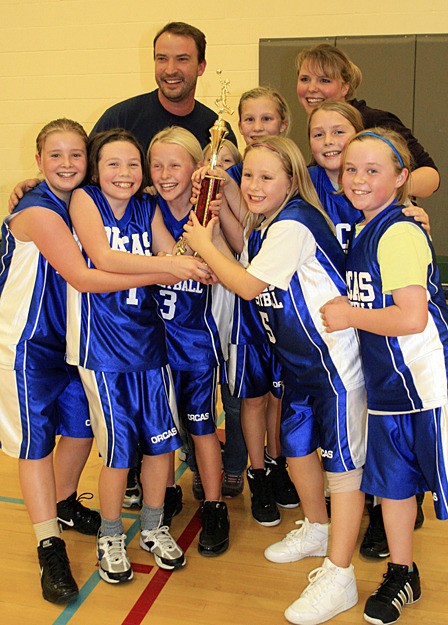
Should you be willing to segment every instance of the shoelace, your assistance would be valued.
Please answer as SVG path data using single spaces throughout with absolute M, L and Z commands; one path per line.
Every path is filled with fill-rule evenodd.
M 309 586 L 305 590 L 302 594 L 302 596 L 306 596 L 307 600 L 317 601 L 328 588 L 328 584 L 318 584 L 319 580 L 325 575 L 328 574 L 328 570 L 321 566 L 311 571 L 308 575 Z
M 389 571 L 383 575 L 384 580 L 374 594 L 378 599 L 395 604 L 394 602 L 399 601 L 402 606 L 395 605 L 401 612 L 401 608 L 403 606 L 412 599 L 412 589 L 408 582 L 407 575 L 396 571 L 392 573 Z
M 153 548 L 159 546 L 162 551 L 175 551 L 177 546 L 174 540 L 169 533 L 169 526 L 162 526 L 154 530 L 143 530 L 142 533 L 143 539 L 150 540 L 154 542 Z
M 85 507 L 81 502 L 81 500 L 90 500 L 94 497 L 93 493 L 89 492 L 84 492 L 79 495 L 74 503 L 75 507 L 78 509 L 85 509 Z
M 304 520 L 297 520 L 294 524 L 299 526 L 299 529 L 292 530 L 286 535 L 284 540 L 287 542 L 295 542 L 299 538 L 301 538 L 305 536 L 309 523 Z
M 242 475 L 225 474 L 224 477 L 224 481 L 227 485 L 232 486 L 236 486 L 236 487 L 240 485 L 242 481 Z
M 107 554 L 109 558 L 112 562 L 117 562 L 123 559 L 125 552 L 125 541 L 126 535 L 122 534 L 120 535 L 112 536 L 107 538 Z
M 69 565 L 69 561 L 66 553 L 62 549 L 56 548 L 58 549 L 44 549 L 43 554 L 46 564 L 48 565 L 50 576 L 56 575 L 58 577 L 67 571 L 67 566 Z
M 262 506 L 266 508 L 269 508 L 273 506 L 273 495 L 271 483 L 269 477 L 270 470 L 268 467 L 266 474 L 266 478 L 260 480 L 260 498 Z

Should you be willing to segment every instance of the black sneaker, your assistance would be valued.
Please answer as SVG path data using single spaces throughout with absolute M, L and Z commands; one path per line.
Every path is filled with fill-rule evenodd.
M 251 493 L 251 504 L 252 514 L 255 520 L 260 524 L 266 526 L 274 526 L 279 524 L 281 520 L 280 514 L 276 503 L 272 489 L 272 484 L 270 479 L 270 469 L 252 469 L 250 466 L 247 470 L 247 477 L 248 483 Z
M 179 514 L 182 510 L 183 505 L 182 498 L 183 495 L 181 487 L 179 485 L 175 485 L 172 487 L 167 487 L 166 490 L 164 504 L 164 514 L 162 524 L 164 526 L 170 526 L 173 517 Z
M 413 571 L 409 573 L 407 565 L 388 563 L 388 569 L 386 574 L 384 574 L 384 580 L 377 590 L 369 597 L 366 603 L 364 613 L 364 618 L 367 622 L 379 625 L 386 625 L 394 623 L 400 618 L 404 605 L 413 603 L 420 599 L 421 595 L 421 590 L 419 572 L 415 563 L 413 563 Z
M 78 595 L 78 587 L 72 575 L 64 541 L 56 536 L 40 541 L 38 548 L 38 556 L 41 572 L 41 580 L 42 592 L 44 599 L 53 603 L 61 604 L 69 602 Z
M 81 504 L 81 499 L 93 499 L 93 494 L 85 492 L 78 497 L 76 491 L 66 499 L 57 503 L 57 515 L 60 527 L 63 530 L 73 529 L 83 534 L 92 535 L 96 535 L 101 525 L 101 517 L 99 512 L 90 509 Z
M 198 501 L 204 501 L 205 497 L 205 493 L 203 487 L 200 475 L 198 471 L 193 472 L 192 489 L 193 494 L 194 498 Z
M 218 556 L 227 550 L 229 545 L 229 536 L 230 522 L 228 514 L 227 506 L 224 502 L 216 501 L 204 501 L 202 508 L 202 529 L 199 536 L 198 550 L 201 555 L 209 557 Z
M 370 521 L 360 547 L 360 552 L 364 557 L 378 559 L 388 557 L 390 553 L 383 521 L 381 505 L 378 504 L 369 509 Z
M 416 519 L 414 527 L 414 529 L 420 529 L 422 526 L 424 522 L 424 514 L 422 506 L 423 504 L 425 493 L 420 493 L 416 495 L 417 505 L 417 512 Z
M 123 508 L 127 508 L 134 509 L 142 507 L 142 489 L 138 469 L 132 468 L 128 471 L 126 491 L 122 506 Z
M 288 472 L 287 467 L 286 459 L 281 456 L 275 458 L 270 457 L 265 448 L 264 458 L 265 466 L 271 470 L 270 478 L 272 483 L 272 487 L 275 499 L 278 506 L 288 508 L 294 508 L 298 506 L 300 501 L 298 494 Z
M 224 473 L 221 490 L 222 497 L 231 498 L 236 497 L 242 493 L 244 488 L 244 474 L 234 474 Z

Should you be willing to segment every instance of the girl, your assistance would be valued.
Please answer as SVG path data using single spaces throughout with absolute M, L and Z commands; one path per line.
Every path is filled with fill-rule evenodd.
M 322 204 L 336 228 L 337 238 L 346 252 L 352 229 L 360 216 L 349 200 L 340 190 L 340 170 L 343 151 L 350 138 L 363 129 L 362 120 L 359 111 L 346 102 L 327 100 L 311 111 L 308 122 L 308 128 L 311 151 L 316 165 L 309 168 L 309 172 Z M 368 527 L 360 546 L 360 553 L 366 557 L 373 558 L 387 557 L 389 551 L 381 513 L 380 500 L 374 499 L 374 506 L 368 505 L 370 519 Z M 403 213 L 408 216 L 412 216 L 429 232 L 429 218 L 424 210 L 408 202 L 409 205 L 403 208 Z M 421 527 L 424 518 L 422 506 L 424 493 L 418 495 L 418 517 L 415 528 Z
M 190 279 L 172 287 L 164 285 L 158 289 L 156 297 L 167 328 L 168 356 L 173 375 L 177 401 L 184 425 L 193 440 L 197 465 L 204 492 L 205 499 L 202 509 L 202 530 L 199 537 L 198 551 L 205 556 L 218 556 L 229 547 L 229 522 L 226 504 L 221 501 L 221 449 L 215 426 L 216 395 L 218 367 L 223 361 L 217 319 L 218 310 L 213 287 L 201 285 Z M 166 227 L 176 240 L 180 239 L 191 210 L 191 177 L 202 157 L 201 145 L 191 133 L 180 127 L 170 127 L 158 133 L 152 140 L 148 151 L 151 181 L 158 194 L 157 199 Z
M 281 422 L 281 441 L 303 508 L 305 520 L 298 522 L 300 529 L 290 532 L 285 539 L 267 548 L 264 555 L 273 562 L 291 562 L 307 557 L 327 554 L 328 520 L 323 492 L 323 476 L 316 448 L 322 447 L 322 456 L 331 492 L 332 518 L 332 540 L 329 555 L 309 576 L 310 584 L 284 614 L 291 623 L 320 623 L 357 604 L 357 590 L 351 559 L 358 534 L 365 500 L 359 489 L 364 461 L 365 391 L 356 333 L 348 330 L 328 341 L 318 311 L 330 292 L 340 296 L 346 292 L 343 278 L 344 254 L 331 229 L 331 223 L 320 205 L 301 154 L 294 142 L 282 137 L 266 137 L 246 148 L 241 190 L 251 214 L 246 245 L 250 264 L 245 268 L 218 249 L 212 240 L 216 219 L 205 229 L 200 226 L 192 213 L 192 225 L 187 225 L 185 237 L 191 247 L 197 251 L 226 286 L 247 300 L 255 298 L 265 330 L 283 367 L 284 381 Z
M 242 398 L 241 417 L 243 431 L 250 459 L 250 466 L 247 472 L 248 483 L 251 491 L 251 503 L 252 515 L 257 522 L 266 526 L 274 526 L 281 522 L 278 506 L 291 508 L 298 506 L 299 500 L 286 468 L 286 460 L 281 456 L 279 436 L 280 399 L 282 387 L 281 373 L 261 324 L 258 312 L 253 302 L 246 302 L 236 296 L 228 368 L 229 386 L 234 395 Z M 247 145 L 266 135 L 286 135 L 290 127 L 290 114 L 288 104 L 278 92 L 266 87 L 259 87 L 243 93 L 239 105 L 239 129 Z M 243 246 L 242 231 L 235 226 L 235 219 L 242 224 L 248 211 L 241 197 L 240 188 L 242 167 L 241 163 L 224 172 L 219 169 L 219 175 L 224 178 L 223 189 L 225 201 L 219 214 L 222 230 L 235 252 L 240 253 Z M 239 261 L 246 264 L 247 260 L 243 255 Z M 231 210 L 226 209 L 227 203 Z
M 242 162 L 242 158 L 241 154 L 236 146 L 229 140 L 225 139 L 222 144 L 221 148 L 218 155 L 218 161 L 217 165 L 225 170 L 229 169 L 229 168 Z M 203 156 L 202 160 L 205 164 L 210 162 L 210 151 L 211 149 L 210 144 L 203 150 Z
M 354 64 L 340 48 L 327 44 L 321 44 L 313 48 L 306 48 L 300 51 L 296 60 L 296 64 L 298 76 L 297 91 L 298 99 L 308 115 L 323 102 L 328 100 L 347 101 L 361 113 L 364 127 L 382 126 L 393 129 L 404 137 L 411 151 L 414 164 L 414 171 L 413 180 L 409 189 L 410 196 L 428 197 L 437 190 L 440 183 L 440 178 L 435 163 L 413 135 L 411 131 L 405 127 L 401 120 L 391 113 L 367 106 L 365 101 L 354 99 L 355 92 L 362 80 L 361 70 Z
M 75 368 L 65 364 L 66 306 L 66 279 L 77 289 L 100 292 L 137 286 L 151 282 L 151 275 L 129 276 L 109 273 L 87 268 L 72 234 L 67 207 L 73 189 L 84 180 L 87 164 L 86 133 L 78 123 L 67 119 L 57 119 L 44 126 L 36 140 L 36 160 L 45 180 L 21 200 L 20 204 L 4 221 L 2 233 L 2 269 L 0 275 L 0 368 L 0 437 L 4 453 L 19 458 L 19 476 L 23 495 L 37 539 L 43 597 L 54 603 L 66 603 L 78 594 L 78 589 L 71 573 L 64 542 L 60 537 L 57 516 L 61 511 L 56 506 L 56 487 L 61 481 L 61 470 L 73 480 L 78 479 L 90 449 L 91 435 L 87 403 Z M 55 479 L 53 467 L 53 451 L 55 435 L 58 431 L 64 434 L 59 443 L 65 450 L 54 458 L 60 477 Z M 17 315 L 17 301 L 20 301 L 20 315 Z M 77 520 L 64 516 L 65 521 Z
M 171 451 L 177 448 L 180 440 L 176 423 L 177 416 L 166 352 L 164 327 L 151 288 L 132 289 L 100 295 L 69 292 L 69 320 L 67 338 L 67 361 L 78 366 L 89 403 L 93 430 L 104 464 L 99 477 L 99 492 L 101 508 L 101 525 L 97 540 L 97 549 L 100 577 L 111 584 L 132 580 L 133 574 L 126 552 L 121 510 L 126 484 L 127 472 L 134 461 L 139 441 L 143 452 L 142 475 L 144 497 L 141 519 L 140 547 L 153 553 L 158 566 L 171 570 L 185 565 L 185 556 L 161 521 Z M 196 259 L 171 256 L 152 258 L 152 254 L 161 251 L 172 253 L 176 244 L 165 228 L 154 199 L 140 195 L 145 183 L 145 159 L 141 148 L 133 136 L 125 131 L 114 130 L 96 134 L 89 145 L 89 165 L 92 184 L 74 192 L 69 211 L 88 264 L 112 271 L 139 274 L 154 270 L 153 278 L 171 284 L 181 279 L 200 278 L 205 275 Z
M 356 208 L 362 211 L 364 218 L 356 227 L 356 235 L 350 246 L 346 271 L 348 298 L 338 298 L 321 307 L 322 317 L 328 333 L 353 328 L 358 329 L 366 379 L 368 407 L 368 432 L 367 453 L 362 490 L 382 497 L 382 507 L 391 560 L 381 585 L 366 603 L 364 617 L 370 623 L 393 623 L 399 620 L 403 606 L 418 600 L 421 594 L 419 572 L 413 560 L 412 542 L 416 511 L 416 494 L 428 489 L 432 491 L 437 518 L 448 519 L 447 412 L 448 312 L 431 243 L 424 231 L 402 213 L 401 208 L 408 195 L 407 182 L 410 169 L 410 154 L 403 139 L 392 131 L 377 128 L 359 133 L 351 139 L 344 154 L 342 181 L 344 192 Z

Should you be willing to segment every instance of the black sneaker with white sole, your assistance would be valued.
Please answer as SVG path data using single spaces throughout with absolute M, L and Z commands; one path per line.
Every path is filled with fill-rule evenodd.
M 63 604 L 68 603 L 78 595 L 78 587 L 72 575 L 64 541 L 56 536 L 40 541 L 38 548 L 38 556 L 41 573 L 41 583 L 43 596 L 47 601 L 58 604 Z
M 272 484 L 272 488 L 275 500 L 278 506 L 286 508 L 293 508 L 298 507 L 300 500 L 298 494 L 287 469 L 286 459 L 281 456 L 273 458 L 268 454 L 265 447 L 264 458 L 265 468 L 269 468 L 271 472 L 270 477 Z
M 272 483 L 270 479 L 270 469 L 252 469 L 250 466 L 247 470 L 247 479 L 251 494 L 251 505 L 252 515 L 259 524 L 266 526 L 274 526 L 279 524 L 281 520 L 280 514 L 276 503 L 272 488 Z
M 204 501 L 202 508 L 202 529 L 199 536 L 198 550 L 201 555 L 208 557 L 212 557 L 217 556 L 223 553 L 228 549 L 229 543 L 230 522 L 226 503 L 219 501 Z
M 97 535 L 99 529 L 101 524 L 101 517 L 99 512 L 86 507 L 81 503 L 81 500 L 92 499 L 94 494 L 86 492 L 77 497 L 76 490 L 70 497 L 57 503 L 57 515 L 59 524 L 62 530 L 66 530 L 73 529 L 83 534 L 90 535 Z
M 388 563 L 388 569 L 380 586 L 368 599 L 365 606 L 364 617 L 366 621 L 375 625 L 388 625 L 396 622 L 400 618 L 403 607 L 407 604 L 411 604 L 419 600 L 421 596 L 421 589 L 419 573 L 417 566 L 413 562 L 413 569 L 410 573 L 407 565 Z

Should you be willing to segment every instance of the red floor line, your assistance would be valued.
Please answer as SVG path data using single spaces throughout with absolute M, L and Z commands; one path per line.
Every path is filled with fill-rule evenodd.
M 159 568 L 151 579 L 138 599 L 122 623 L 122 625 L 140 625 L 148 612 L 149 611 L 172 574 L 172 572 Z M 179 545 L 185 552 L 191 544 L 201 527 L 201 522 L 199 513 L 200 507 L 195 514 L 177 541 Z

